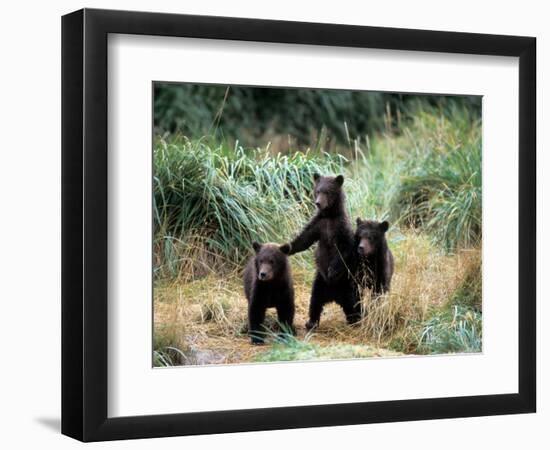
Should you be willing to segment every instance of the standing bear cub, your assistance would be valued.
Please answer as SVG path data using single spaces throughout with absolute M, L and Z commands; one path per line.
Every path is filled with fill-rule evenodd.
M 244 289 L 248 302 L 249 335 L 253 344 L 263 344 L 265 332 L 261 329 L 267 309 L 272 307 L 276 308 L 279 324 L 287 331 L 295 333 L 293 323 L 295 311 L 293 282 L 287 256 L 290 246 L 267 243 L 262 245 L 254 241 L 253 246 L 255 254 L 249 261 L 244 273 Z
M 322 176 L 314 174 L 314 198 L 317 211 L 315 215 L 296 238 L 290 244 L 290 255 L 304 251 L 318 241 L 315 254 L 316 264 L 316 273 L 312 288 L 309 310 L 309 319 L 306 325 L 307 330 L 318 326 L 324 305 L 329 302 L 334 301 L 341 306 L 349 323 L 357 322 L 360 318 L 360 307 L 357 287 L 353 280 L 353 264 L 355 260 L 354 237 L 352 227 L 345 209 L 345 196 L 342 186 L 345 178 L 341 175 L 334 176 Z
M 389 227 L 388 221 L 378 222 L 357 218 L 357 227 L 355 235 L 355 245 L 357 249 L 358 256 L 357 277 L 360 287 L 372 290 L 374 294 L 378 295 L 389 291 L 394 268 L 394 261 L 392 253 L 388 247 L 385 234 Z

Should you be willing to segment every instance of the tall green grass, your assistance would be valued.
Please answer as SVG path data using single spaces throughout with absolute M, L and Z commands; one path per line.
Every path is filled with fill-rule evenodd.
M 179 270 L 178 249 L 188 246 L 188 253 L 193 253 L 192 245 L 201 246 L 206 253 L 207 263 L 223 262 L 239 264 L 250 252 L 251 242 L 255 240 L 284 242 L 291 238 L 304 223 L 304 219 L 313 214 L 311 196 L 314 172 L 333 173 L 342 171 L 345 161 L 342 156 L 314 151 L 296 152 L 289 155 L 271 154 L 269 148 L 259 149 L 228 148 L 222 144 L 212 144 L 203 140 L 191 141 L 181 136 L 169 141 L 159 138 L 155 141 L 154 154 L 154 199 L 155 247 L 159 255 L 156 269 L 165 275 L 173 275 Z
M 458 247 L 469 247 L 479 245 L 481 238 L 482 202 L 481 127 L 481 123 L 464 112 L 460 114 L 456 113 L 450 118 L 443 116 L 436 116 L 424 113 L 415 118 L 414 128 L 407 130 L 401 144 L 409 153 L 403 164 L 399 181 L 394 189 L 392 204 L 393 217 L 405 224 L 421 228 L 429 233 L 449 251 L 454 251 Z
M 154 170 L 155 274 L 160 277 L 176 277 L 190 264 L 200 273 L 212 268 L 238 269 L 249 253 L 252 240 L 285 242 L 292 238 L 314 213 L 311 195 L 314 173 L 332 174 L 344 173 L 349 215 L 391 220 L 393 227 L 413 227 L 428 234 L 443 249 L 452 252 L 459 248 L 479 245 L 481 238 L 481 125 L 476 116 L 462 108 L 443 114 L 434 109 L 420 110 L 398 134 L 390 132 L 369 138 L 348 138 L 348 144 L 331 153 L 324 152 L 322 140 L 318 140 L 313 149 L 284 153 L 272 152 L 269 147 L 249 149 L 206 138 L 191 140 L 181 136 L 156 138 L 154 146 Z M 296 258 L 300 263 L 309 263 L 306 255 Z

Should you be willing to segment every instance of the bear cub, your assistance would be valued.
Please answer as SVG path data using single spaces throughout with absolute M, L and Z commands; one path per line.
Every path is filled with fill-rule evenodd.
M 394 271 L 394 261 L 392 253 L 388 247 L 385 234 L 389 227 L 388 221 L 379 222 L 357 218 L 357 228 L 355 234 L 355 245 L 357 250 L 358 260 L 358 274 L 357 278 L 361 288 L 366 288 L 372 290 L 377 295 L 385 293 L 390 290 L 391 279 Z
M 261 244 L 254 242 L 253 247 L 256 254 L 249 260 L 244 273 L 244 289 L 248 304 L 248 316 L 249 334 L 253 344 L 263 344 L 265 332 L 262 328 L 267 308 L 276 308 L 279 323 L 287 333 L 289 331 L 295 334 L 295 330 L 293 325 L 295 310 L 294 291 L 290 266 L 288 260 L 289 246 L 269 243 Z
M 315 253 L 316 273 L 312 288 L 309 309 L 309 319 L 306 325 L 307 329 L 315 328 L 318 324 L 325 304 L 334 301 L 341 306 L 349 323 L 357 322 L 361 317 L 358 293 L 352 276 L 353 266 L 355 259 L 354 236 L 350 221 L 345 208 L 345 195 L 342 187 L 344 180 L 343 175 L 333 176 L 322 176 L 314 173 L 314 200 L 317 210 L 314 216 L 301 232 L 290 244 L 290 255 L 304 251 L 317 242 L 317 247 Z

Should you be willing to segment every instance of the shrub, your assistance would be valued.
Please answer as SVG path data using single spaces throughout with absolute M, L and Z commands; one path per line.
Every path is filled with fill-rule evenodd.
M 241 266 L 253 240 L 282 242 L 292 238 L 314 213 L 311 195 L 313 173 L 345 173 L 349 215 L 390 220 L 394 228 L 412 227 L 427 234 L 438 245 L 450 253 L 465 247 L 478 247 L 481 241 L 481 124 L 465 110 L 451 110 L 446 116 L 430 111 L 419 111 L 400 135 L 379 135 L 372 140 L 356 138 L 336 153 L 323 153 L 320 146 L 309 150 L 273 154 L 269 148 L 245 149 L 237 144 L 233 147 L 207 139 L 190 140 L 182 136 L 166 138 L 157 137 L 154 147 L 154 204 L 155 236 L 154 240 L 155 272 L 157 277 L 177 277 L 184 271 L 193 276 L 202 276 L 213 270 L 233 271 Z M 300 255 L 295 259 L 302 265 L 311 263 L 311 256 Z
M 420 115 L 414 132 L 406 133 L 408 137 L 404 143 L 411 153 L 403 164 L 401 179 L 395 192 L 392 204 L 392 210 L 394 219 L 415 227 L 421 227 L 431 234 L 448 252 L 460 247 L 470 247 L 478 245 L 481 239 L 482 202 L 481 145 L 481 127 L 479 122 L 469 120 L 467 113 L 450 118 Z
M 435 109 L 441 114 L 452 114 L 456 108 L 467 108 L 479 116 L 481 109 L 480 97 L 471 96 L 410 95 L 362 91 L 251 87 L 191 84 L 156 83 L 154 89 L 154 107 L 155 127 L 159 133 L 181 133 L 194 140 L 205 135 L 214 135 L 230 142 L 240 141 L 247 147 L 264 146 L 276 136 L 283 136 L 282 149 L 287 151 L 290 141 L 302 146 L 321 138 L 324 146 L 342 145 L 349 141 L 349 136 L 355 137 L 390 130 L 397 130 L 420 109 Z

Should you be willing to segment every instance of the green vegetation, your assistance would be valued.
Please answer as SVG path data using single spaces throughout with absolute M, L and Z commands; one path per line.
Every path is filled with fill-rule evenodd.
M 193 141 L 181 137 L 169 140 L 157 139 L 154 151 L 154 214 L 156 230 L 155 246 L 160 254 L 159 266 L 154 270 L 164 276 L 173 276 L 180 270 L 181 254 L 188 254 L 193 249 L 180 248 L 199 243 L 207 249 L 210 266 L 224 264 L 240 264 L 249 253 L 251 241 L 283 241 L 304 223 L 304 219 L 312 213 L 310 196 L 315 172 L 338 172 L 344 170 L 344 157 L 317 152 L 295 152 L 290 155 L 271 155 L 268 148 L 245 150 L 241 147 L 229 148 L 220 144 L 209 144 L 203 140 Z M 201 260 L 195 255 L 195 261 Z
M 481 313 L 461 306 L 456 305 L 449 309 L 449 310 L 438 312 L 427 322 L 423 329 L 418 350 L 421 353 L 429 353 L 434 354 L 458 352 L 480 352 L 482 343 L 482 326 Z
M 469 121 L 470 126 L 455 127 L 455 123 L 465 119 L 461 116 L 446 118 L 420 112 L 401 137 L 376 137 L 366 146 L 355 140 L 353 147 L 342 148 L 339 154 L 323 152 L 321 148 L 272 154 L 269 147 L 255 149 L 233 148 L 203 139 L 195 141 L 179 136 L 167 139 L 157 138 L 154 149 L 154 191 L 155 247 L 159 256 L 155 272 L 162 276 L 176 276 L 181 269 L 182 253 L 189 255 L 197 246 L 207 250 L 208 265 L 221 263 L 232 269 L 248 255 L 252 240 L 285 242 L 306 222 L 313 212 L 311 198 L 313 173 L 345 173 L 349 209 L 352 216 L 389 218 L 395 226 L 413 226 L 429 233 L 442 247 L 451 252 L 460 247 L 478 246 L 481 238 L 481 156 L 480 125 L 478 121 Z
M 195 362 L 284 361 L 300 359 L 334 359 L 403 353 L 475 352 L 481 350 L 481 133 L 479 99 L 406 96 L 369 93 L 340 93 L 336 91 L 280 90 L 169 85 L 156 87 L 155 106 L 156 137 L 154 144 L 154 241 L 155 309 L 169 314 L 155 319 L 155 345 L 154 364 L 161 366 Z M 253 240 L 284 242 L 294 236 L 314 212 L 311 199 L 312 177 L 314 173 L 343 173 L 350 217 L 389 219 L 392 225 L 388 238 L 396 259 L 396 273 L 391 294 L 377 300 L 365 298 L 365 318 L 358 326 L 278 341 L 266 349 L 250 349 L 245 334 L 240 331 L 246 322 L 246 305 L 240 287 L 240 273 Z M 313 266 L 311 251 L 292 257 L 297 294 L 298 327 L 305 316 Z M 193 333 L 201 338 L 189 344 L 181 333 Z M 232 349 L 225 359 L 215 349 Z M 281 144 L 281 133 L 291 135 Z M 293 115 L 284 111 L 294 104 Z M 337 310 L 333 320 L 341 320 Z M 167 287 L 161 296 L 159 286 Z
M 482 104 L 477 96 L 422 96 L 361 91 L 349 91 L 322 89 L 275 89 L 271 88 L 189 84 L 155 83 L 154 108 L 155 127 L 158 134 L 179 133 L 191 137 L 209 136 L 231 143 L 238 141 L 245 147 L 256 147 L 261 142 L 274 142 L 283 137 L 282 147 L 285 151 L 291 145 L 307 146 L 319 139 L 326 138 L 332 150 L 335 145 L 347 144 L 349 138 L 402 129 L 419 108 L 435 108 L 448 115 L 458 108 L 480 114 Z
M 471 120 L 466 113 L 453 115 L 449 118 L 430 115 L 424 113 L 415 118 L 416 132 L 421 133 L 421 137 L 406 133 L 402 145 L 410 150 L 409 156 L 405 161 L 406 166 L 398 187 L 393 207 L 395 214 L 400 216 L 402 220 L 416 227 L 421 227 L 431 234 L 448 250 L 479 245 L 481 236 L 481 127 L 479 122 Z
M 389 350 L 383 350 L 367 345 L 338 344 L 326 346 L 311 342 L 311 335 L 306 335 L 303 339 L 299 339 L 291 335 L 285 335 L 284 338 L 277 338 L 269 349 L 257 355 L 254 360 L 260 362 L 296 361 L 313 360 L 325 360 L 344 359 L 361 358 L 379 356 L 395 356 L 400 354 Z

